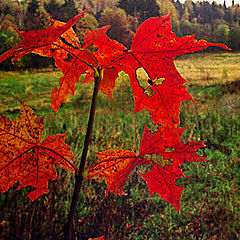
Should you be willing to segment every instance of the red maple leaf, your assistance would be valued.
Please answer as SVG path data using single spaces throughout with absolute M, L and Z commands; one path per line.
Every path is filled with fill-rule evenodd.
M 105 177 L 105 180 L 108 190 L 112 192 L 116 195 L 126 195 L 123 190 L 123 186 L 125 182 L 134 170 L 136 166 L 142 165 L 148 162 L 142 160 L 134 153 L 128 150 L 118 149 L 116 150 L 108 150 L 100 152 L 96 152 L 98 159 L 97 163 L 92 166 L 89 170 L 86 179 L 99 179 Z
M 37 189 L 28 194 L 31 200 L 33 201 L 45 193 L 48 193 L 48 180 L 55 180 L 57 176 L 55 165 L 61 166 L 72 171 L 75 171 L 75 167 L 70 160 L 75 157 L 70 151 L 70 147 L 64 142 L 67 134 L 56 134 L 48 137 L 41 141 L 42 135 L 44 129 L 43 118 L 37 118 L 33 110 L 22 102 L 21 114 L 20 117 L 13 120 L 8 119 L 7 117 L 2 115 L 0 119 L 0 134 L 1 138 L 0 145 L 0 188 L 1 192 L 5 192 L 18 181 L 19 183 L 18 189 L 20 189 L 30 185 Z
M 109 64 L 112 61 L 123 54 L 126 49 L 126 47 L 118 42 L 109 38 L 105 33 L 110 26 L 104 26 L 104 27 L 91 31 L 87 29 L 84 39 L 85 43 L 85 47 L 88 47 L 93 44 L 97 49 L 97 51 L 93 51 L 92 53 L 99 63 L 99 65 L 102 70 L 103 77 L 99 88 L 103 93 L 107 95 L 113 100 L 112 96 L 112 92 L 115 86 L 115 81 L 118 76 L 118 71 L 113 65 Z M 91 69 L 82 83 L 94 81 L 93 75 L 93 71 Z
M 79 19 L 83 17 L 86 11 L 86 10 L 84 11 L 68 21 L 67 23 L 60 26 L 55 24 L 48 28 L 35 31 L 36 30 L 26 31 L 17 31 L 20 36 L 21 36 L 23 40 L 13 48 L 6 52 L 0 56 L 0 62 L 1 62 L 10 57 L 14 56 L 13 61 L 22 57 L 23 55 L 28 54 L 32 52 L 36 49 L 49 47 L 52 43 L 56 41 L 59 37 L 60 36 L 75 24 Z
M 71 27 L 85 14 L 86 10 L 65 23 L 54 20 L 54 24 L 49 28 L 34 31 L 18 31 L 19 34 L 23 39 L 18 45 L 6 52 L 0 56 L 0 62 L 4 61 L 7 58 L 14 56 L 13 61 L 17 60 L 26 54 L 33 53 L 48 57 L 54 57 L 56 66 L 63 72 L 64 76 L 60 78 L 59 84 L 59 88 L 56 87 L 52 90 L 51 105 L 55 115 L 59 109 L 61 103 L 66 100 L 69 93 L 73 95 L 75 90 L 75 83 L 79 81 L 79 77 L 87 70 L 90 64 L 93 66 L 97 66 L 96 60 L 85 50 L 81 51 L 81 46 L 76 34 Z
M 179 212 L 180 212 L 180 205 L 181 195 L 184 188 L 177 186 L 175 183 L 176 180 L 184 176 L 183 171 L 179 168 L 174 168 L 173 166 L 167 165 L 163 168 L 159 166 L 156 164 L 154 164 L 150 171 L 149 171 L 144 174 L 140 173 L 141 177 L 146 181 L 150 196 L 154 194 L 155 192 L 164 200 L 168 202 Z
M 151 133 L 146 127 L 142 139 L 140 149 L 140 155 L 151 154 L 157 154 L 162 156 L 166 160 L 173 160 L 173 164 L 177 166 L 185 161 L 194 162 L 204 162 L 206 158 L 196 155 L 196 151 L 200 148 L 205 146 L 203 141 L 198 142 L 192 141 L 187 142 L 189 143 L 184 143 L 180 141 L 182 134 L 185 129 L 178 128 L 172 127 L 159 127 L 157 132 Z
M 150 18 L 140 25 L 133 39 L 131 49 L 122 56 L 121 55 L 111 64 L 119 70 L 124 70 L 129 76 L 133 92 L 135 107 L 136 105 L 135 112 L 141 111 L 147 109 L 150 113 L 155 124 L 161 123 L 161 124 L 166 126 L 175 124 L 179 126 L 179 106 L 181 101 L 194 100 L 188 92 L 183 84 L 186 82 L 180 75 L 175 67 L 173 60 L 177 56 L 196 51 L 202 50 L 210 46 L 217 46 L 228 49 L 225 45 L 221 44 L 208 43 L 207 41 L 202 40 L 198 41 L 194 39 L 194 35 L 181 38 L 177 37 L 171 30 L 170 14 L 166 16 Z
M 203 142 L 197 142 L 191 141 L 185 144 L 180 141 L 184 129 L 171 127 L 159 127 L 157 132 L 151 133 L 146 127 L 142 139 L 139 153 L 138 155 L 130 151 L 121 149 L 119 150 L 109 150 L 96 153 L 99 161 L 90 168 L 86 179 L 95 179 L 104 178 L 108 188 L 108 190 L 116 194 L 124 195 L 123 186 L 125 182 L 137 166 L 149 164 L 154 164 L 150 172 L 145 174 L 139 173 L 147 183 L 148 188 L 151 196 L 155 191 L 163 199 L 171 204 L 179 213 L 180 209 L 180 205 L 181 195 L 183 188 L 175 185 L 176 180 L 184 176 L 183 171 L 178 167 L 185 162 L 183 161 L 198 162 L 196 161 L 205 162 L 205 157 L 197 156 L 196 151 L 200 148 L 205 146 Z
M 151 195 L 155 192 L 163 199 L 168 202 L 180 213 L 180 207 L 181 193 L 183 188 L 175 185 L 175 181 L 180 178 L 184 176 L 183 172 L 179 167 L 179 165 L 184 163 L 184 161 L 195 162 L 204 162 L 206 157 L 199 156 L 195 153 L 198 149 L 205 146 L 203 142 L 204 141 L 198 142 L 191 141 L 185 144 L 180 141 L 184 129 L 171 127 L 159 127 L 157 132 L 152 134 L 146 127 L 142 139 L 140 149 L 140 154 L 144 160 L 146 157 L 155 163 L 150 171 L 145 174 L 140 174 L 147 183 L 150 195 Z

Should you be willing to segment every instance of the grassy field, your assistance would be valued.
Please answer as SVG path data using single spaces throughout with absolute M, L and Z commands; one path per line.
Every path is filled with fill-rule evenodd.
M 74 227 L 80 239 L 87 239 L 91 237 L 98 237 L 105 233 L 108 239 L 130 239 L 134 240 L 157 239 L 207 239 L 217 240 L 222 239 L 239 239 L 240 199 L 239 191 L 240 175 L 239 151 L 240 147 L 239 115 L 240 61 L 240 53 L 223 53 L 213 54 L 207 53 L 190 55 L 178 58 L 175 62 L 179 71 L 188 81 L 186 85 L 197 102 L 182 102 L 180 115 L 182 127 L 189 126 L 184 133 L 182 141 L 195 140 L 206 140 L 207 148 L 203 150 L 207 157 L 206 164 L 198 163 L 185 163 L 183 167 L 184 173 L 192 178 L 181 179 L 176 183 L 185 188 L 182 195 L 180 216 L 172 207 L 155 194 L 150 198 L 146 185 L 136 172 L 132 175 L 125 185 L 125 191 L 129 196 L 115 196 L 110 194 L 104 198 L 106 187 L 103 181 L 86 181 L 82 189 Z M 12 119 L 18 116 L 20 106 L 19 97 L 34 109 L 39 117 L 45 116 L 45 128 L 44 135 L 67 132 L 67 142 L 71 147 L 76 157 L 74 161 L 78 164 L 81 155 L 92 91 L 92 84 L 77 85 L 76 94 L 67 99 L 54 119 L 50 104 L 50 95 L 53 88 L 58 85 L 58 79 L 62 74 L 51 69 L 16 72 L 0 72 L 0 112 Z M 59 168 L 59 179 L 50 183 L 50 192 L 34 202 L 30 201 L 26 195 L 30 187 L 16 192 L 17 186 L 12 187 L 6 194 L 0 194 L 0 239 L 60 239 L 63 226 L 66 220 L 70 202 L 74 178 L 71 173 Z M 149 114 L 145 111 L 133 114 L 134 106 L 131 90 L 127 76 L 121 75 L 113 94 L 115 101 L 111 101 L 101 93 L 98 98 L 98 102 L 87 167 L 92 165 L 97 160 L 94 152 L 114 148 L 123 148 L 137 152 L 145 125 L 152 125 Z

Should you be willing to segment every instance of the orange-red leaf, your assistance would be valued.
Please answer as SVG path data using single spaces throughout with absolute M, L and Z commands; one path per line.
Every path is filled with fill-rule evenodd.
M 105 25 L 107 26 L 104 26 L 100 28 L 96 29 L 92 31 L 88 29 L 87 29 L 85 34 L 84 37 L 84 44 L 85 42 L 84 48 L 86 48 L 92 45 L 96 40 L 104 35 L 111 26 L 109 25 Z
M 127 150 L 120 149 L 118 150 L 108 150 L 96 153 L 98 157 L 99 161 L 90 168 L 86 179 L 97 179 L 105 177 L 105 180 L 108 190 L 114 193 L 114 194 L 125 195 L 123 190 L 123 186 L 125 182 L 132 172 L 137 165 L 142 165 L 144 162 L 139 159 L 136 154 L 132 152 Z
M 33 110 L 22 102 L 21 114 L 20 117 L 13 120 L 8 119 L 7 117 L 2 115 L 0 119 L 0 134 L 1 138 L 0 143 L 0 156 L 1 160 L 0 165 L 0 188 L 2 192 L 6 192 L 12 186 L 17 182 L 19 182 L 19 189 L 29 186 L 33 186 L 36 190 L 28 194 L 32 201 L 39 197 L 45 193 L 48 193 L 48 180 L 55 180 L 57 177 L 57 173 L 55 167 L 56 164 L 75 172 L 75 168 L 71 161 L 74 156 L 70 151 L 70 147 L 64 142 L 67 134 L 56 134 L 52 136 L 49 136 L 40 142 L 44 128 L 43 118 L 37 118 Z
M 55 87 L 52 92 L 51 102 L 51 106 L 55 114 L 56 114 L 59 109 L 62 102 L 66 100 L 68 94 L 74 94 L 75 88 L 75 83 L 79 81 L 79 77 L 87 71 L 88 67 L 87 63 L 93 66 L 97 66 L 96 60 L 85 50 L 81 50 L 81 46 L 77 36 L 72 27 L 80 18 L 84 16 L 85 10 L 66 23 L 64 23 L 54 20 L 54 24 L 49 28 L 36 31 L 22 31 L 18 32 L 22 37 L 23 39 L 17 46 L 0 56 L 0 62 L 9 57 L 14 56 L 13 61 L 14 61 L 26 54 L 33 53 L 48 57 L 54 57 L 56 66 L 63 72 L 64 76 L 60 78 L 59 84 L 59 88 Z
M 59 88 L 55 87 L 52 91 L 51 96 L 51 106 L 55 114 L 56 114 L 60 107 L 61 103 L 65 101 L 68 95 L 69 94 L 74 95 L 75 89 L 75 83 L 79 82 L 79 77 L 86 72 L 89 68 L 85 62 L 92 65 L 93 67 L 97 67 L 97 61 L 90 55 L 89 55 L 88 51 L 80 49 L 70 49 L 69 47 L 65 46 L 68 50 L 68 52 L 60 48 L 56 50 L 54 55 L 55 61 L 56 66 L 61 70 L 64 75 L 60 78 L 59 83 Z M 72 54 L 68 53 L 72 51 Z
M 171 160 L 172 158 L 173 165 L 178 166 L 186 161 L 193 162 L 205 162 L 205 157 L 196 155 L 196 151 L 200 148 L 205 147 L 204 141 L 197 142 L 191 141 L 185 144 L 180 141 L 184 129 L 172 127 L 159 127 L 157 132 L 151 133 L 146 127 L 142 139 L 140 149 L 140 155 L 151 154 L 157 154 L 162 156 L 166 160 Z

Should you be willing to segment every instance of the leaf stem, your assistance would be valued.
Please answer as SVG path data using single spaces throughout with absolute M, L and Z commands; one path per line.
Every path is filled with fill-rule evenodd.
M 85 138 L 84 146 L 83 148 L 81 160 L 78 171 L 77 172 L 75 176 L 76 180 L 70 208 L 67 224 L 65 225 L 64 234 L 64 240 L 71 240 L 72 238 L 72 233 L 73 221 L 76 210 L 77 204 L 79 197 L 79 193 L 82 185 L 83 179 L 83 172 L 87 157 L 88 149 L 90 142 L 91 135 L 94 121 L 95 110 L 96 110 L 97 97 L 101 80 L 101 70 L 102 69 L 99 68 L 95 69 L 94 79 L 95 78 L 93 95 L 92 96 L 92 100 L 87 130 Z

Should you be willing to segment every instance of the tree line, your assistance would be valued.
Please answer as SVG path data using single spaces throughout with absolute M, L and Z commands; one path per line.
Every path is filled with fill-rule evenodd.
M 112 25 L 108 32 L 109 36 L 130 47 L 132 39 L 137 28 L 141 23 L 150 17 L 160 16 L 172 13 L 172 22 L 173 30 L 179 37 L 192 34 L 195 34 L 197 39 L 203 39 L 214 42 L 220 42 L 226 44 L 235 51 L 240 51 L 240 6 L 232 1 L 232 5 L 227 7 L 225 0 L 223 5 L 219 5 L 215 2 L 211 3 L 204 1 L 194 3 L 190 0 L 182 3 L 178 0 L 97 0 L 25 0 L 0 0 L 0 53 L 4 52 L 17 44 L 21 39 L 15 29 L 24 30 L 36 30 L 48 27 L 53 23 L 52 19 L 54 19 L 65 22 L 87 7 L 88 11 L 85 17 L 75 25 L 75 30 L 80 37 L 88 27 L 92 30 L 105 25 Z M 38 56 L 30 55 L 18 61 L 15 67 L 27 67 L 29 66 L 42 67 L 52 63 Z M 9 61 L 1 64 L 1 68 L 13 68 L 12 63 Z

